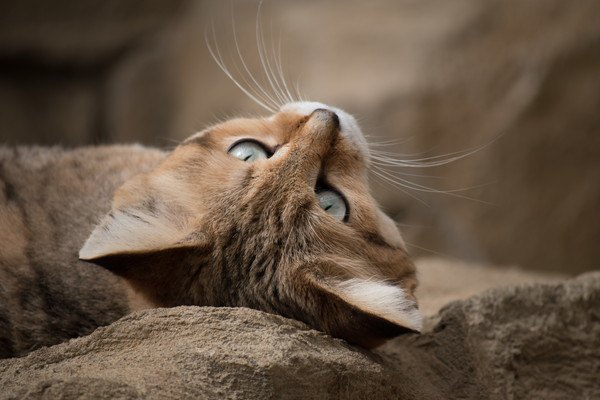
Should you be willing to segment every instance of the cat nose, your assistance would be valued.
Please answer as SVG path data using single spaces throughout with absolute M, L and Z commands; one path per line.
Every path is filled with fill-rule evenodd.
M 335 112 L 327 109 L 316 109 L 310 114 L 293 139 L 286 159 L 282 166 L 285 175 L 290 179 L 296 178 L 306 183 L 313 188 L 316 184 L 317 179 L 321 170 L 323 161 L 331 150 L 340 130 L 340 123 L 339 118 Z
M 323 157 L 324 153 L 328 151 L 338 135 L 340 130 L 340 120 L 336 113 L 327 109 L 320 108 L 313 111 L 309 116 L 303 127 L 299 138 L 300 146 L 307 146 L 318 153 Z
M 334 112 L 330 110 L 322 108 L 318 108 L 311 113 L 310 118 L 316 118 L 325 123 L 331 125 L 335 130 L 339 130 L 340 126 L 340 121 L 338 115 Z
M 335 112 L 327 109 L 316 109 L 310 115 L 302 128 L 296 143 L 297 147 L 305 154 L 310 155 L 320 162 L 330 150 L 339 133 L 340 123 L 339 118 Z

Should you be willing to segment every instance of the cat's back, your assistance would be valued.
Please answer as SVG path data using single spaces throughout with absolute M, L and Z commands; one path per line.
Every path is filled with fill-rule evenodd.
M 51 344 L 86 333 L 119 317 L 126 312 L 119 283 L 112 275 L 102 269 L 79 261 L 77 256 L 79 249 L 98 221 L 110 209 L 112 194 L 126 179 L 154 168 L 165 156 L 161 151 L 137 146 L 104 146 L 67 150 L 59 148 L 27 147 L 0 147 L 0 357 L 17 355 L 29 349 L 36 343 Z

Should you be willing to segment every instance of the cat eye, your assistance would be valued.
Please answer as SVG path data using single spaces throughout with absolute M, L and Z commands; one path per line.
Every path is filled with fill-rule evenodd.
M 347 205 L 345 199 L 337 192 L 333 190 L 329 189 L 321 189 L 316 192 L 320 207 L 326 212 L 332 216 L 336 219 L 340 221 L 345 221 L 347 216 Z
M 253 162 L 269 158 L 271 154 L 267 151 L 265 147 L 259 143 L 253 140 L 243 140 L 235 143 L 229 148 L 228 153 L 241 160 L 245 162 Z

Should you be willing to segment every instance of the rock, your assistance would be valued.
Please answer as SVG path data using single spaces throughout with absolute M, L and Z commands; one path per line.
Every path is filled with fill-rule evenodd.
M 548 399 L 600 397 L 600 383 L 597 378 L 600 367 L 600 272 L 586 274 L 562 284 L 521 286 L 491 290 L 467 300 L 452 303 L 441 310 L 436 328 L 421 335 L 407 335 L 395 339 L 371 353 L 311 329 L 299 322 L 253 310 L 240 308 L 183 307 L 151 310 L 130 315 L 85 337 L 34 352 L 23 358 L 0 361 L 0 398 L 174 398 L 306 399 L 312 398 L 365 399 L 405 398 L 410 399 L 445 399 L 449 398 L 490 399 L 541 398 Z
M 558 283 L 566 279 L 568 275 L 537 272 L 513 266 L 496 266 L 472 263 L 456 260 L 431 257 L 423 257 L 414 261 L 417 267 L 419 283 L 416 294 L 419 304 L 419 308 L 425 316 L 435 316 L 442 307 L 452 301 L 463 300 L 483 292 L 488 289 L 512 286 L 521 284 L 544 283 Z

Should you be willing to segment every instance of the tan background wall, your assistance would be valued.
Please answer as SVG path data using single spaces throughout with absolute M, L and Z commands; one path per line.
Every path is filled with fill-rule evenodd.
M 268 43 L 273 31 L 275 49 L 281 39 L 285 71 L 291 83 L 300 78 L 301 91 L 312 99 L 337 105 L 357 115 L 372 141 L 394 140 L 397 144 L 384 146 L 384 151 L 434 156 L 490 144 L 472 156 L 437 169 L 396 169 L 395 175 L 441 191 L 471 187 L 475 189 L 447 194 L 401 189 L 375 181 L 374 190 L 385 209 L 399 221 L 414 254 L 436 253 L 465 259 L 571 273 L 598 268 L 600 253 L 600 1 L 502 1 L 456 0 L 301 1 L 282 0 L 263 2 L 261 13 Z M 133 141 L 168 147 L 215 120 L 238 114 L 264 113 L 227 79 L 207 53 L 204 34 L 212 19 L 221 50 L 231 66 L 234 62 L 233 24 L 250 70 L 260 75 L 255 33 L 258 2 L 160 0 L 2 1 L 0 16 L 0 140 L 8 144 L 49 144 L 76 145 Z M 397 174 L 433 174 L 433 178 Z

